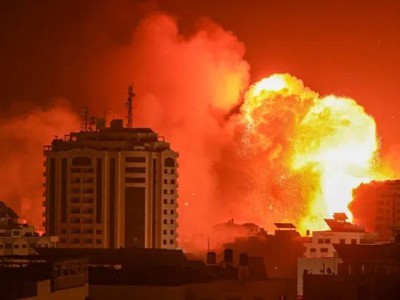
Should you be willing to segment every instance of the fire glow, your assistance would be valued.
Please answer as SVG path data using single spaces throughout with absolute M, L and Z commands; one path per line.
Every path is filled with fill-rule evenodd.
M 288 138 L 291 142 L 291 146 L 286 149 L 284 157 L 280 162 L 294 173 L 301 172 L 303 177 L 307 178 L 306 184 L 314 187 L 309 195 L 307 213 L 299 218 L 299 224 L 300 230 L 309 229 L 317 229 L 320 223 L 320 219 L 331 215 L 335 212 L 344 212 L 351 217 L 348 205 L 352 198 L 352 190 L 360 184 L 365 182 L 384 177 L 374 164 L 378 149 L 378 144 L 375 121 L 372 116 L 368 115 L 361 106 L 351 99 L 331 95 L 320 98 L 318 94 L 305 87 L 300 80 L 287 74 L 275 74 L 258 82 L 251 87 L 246 94 L 245 101 L 242 107 L 243 117 L 247 130 L 247 135 L 251 135 L 260 142 L 259 147 L 267 147 L 262 130 L 263 126 L 268 126 L 266 120 L 277 118 L 288 110 L 295 113 L 289 115 L 294 118 L 288 125 L 293 127 Z

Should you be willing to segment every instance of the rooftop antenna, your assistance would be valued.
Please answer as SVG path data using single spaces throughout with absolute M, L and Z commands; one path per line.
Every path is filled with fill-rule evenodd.
M 133 102 L 133 98 L 135 95 L 133 88 L 133 84 L 130 84 L 128 88 L 128 96 L 127 101 L 125 104 L 125 105 L 127 109 L 127 125 L 126 123 L 127 128 L 132 128 L 133 118 L 133 110 L 132 106 Z
M 90 130 L 90 125 L 89 108 L 87 106 L 83 106 L 81 112 L 81 131 L 83 131 L 85 132 Z

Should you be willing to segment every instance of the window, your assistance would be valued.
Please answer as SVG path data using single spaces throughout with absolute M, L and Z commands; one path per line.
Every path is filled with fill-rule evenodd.
M 173 243 L 174 245 L 174 240 L 172 238 L 170 241 L 171 246 Z
M 174 234 L 174 230 L 170 230 L 170 234 L 173 235 Z
M 28 245 L 24 244 L 23 243 L 22 248 L 26 249 L 28 247 L 26 246 Z
M 96 244 L 102 244 L 102 240 L 100 239 L 96 239 Z
M 164 174 L 168 174 L 168 170 L 166 169 L 164 169 Z
M 328 248 L 321 248 L 320 251 L 322 253 L 327 253 L 328 252 Z
M 174 174 L 175 172 L 175 170 L 173 169 L 171 169 L 170 174 Z
M 14 249 L 19 249 L 19 245 L 18 244 L 14 244 Z
M 163 191 L 164 194 L 167 194 L 167 190 L 165 188 Z
M 174 190 L 172 188 L 170 191 L 170 194 L 174 194 Z
M 331 240 L 329 239 L 325 239 L 325 244 L 330 244 L 331 242 Z
M 80 244 L 80 239 L 76 238 L 74 238 L 73 240 L 72 238 L 72 243 L 78 244 L 79 242 Z
M 171 179 L 170 182 L 171 184 L 175 184 L 175 179 Z
M 66 234 L 67 230 L 65 229 L 61 229 L 61 233 L 64 234 Z
M 345 244 L 345 239 L 340 239 L 340 244 Z
M 92 243 L 92 239 L 86 239 L 85 242 L 87 244 L 91 244 Z
M 19 236 L 20 234 L 21 233 L 17 230 L 13 231 L 12 230 L 12 235 L 15 236 Z
M 171 199 L 170 202 L 170 204 L 174 204 L 175 200 L 174 202 L 174 199 Z
M 168 184 L 168 180 L 166 179 L 163 180 L 164 184 Z
M 166 204 L 168 204 L 168 200 L 167 199 L 163 199 L 163 203 Z
M 167 244 L 167 240 L 163 240 L 163 244 L 166 245 Z
M 145 168 L 143 167 L 126 167 L 125 170 L 125 172 L 130 173 L 145 173 Z
M 164 161 L 164 165 L 167 167 L 175 167 L 175 162 L 173 158 L 168 157 L 168 159 L 167 157 Z
M 66 243 L 66 239 L 65 238 L 61 238 L 60 241 L 60 243 L 65 244 Z
M 125 182 L 128 183 L 145 183 L 145 178 L 141 177 L 137 178 L 126 177 L 128 178 L 125 178 Z
M 176 212 L 174 210 L 170 210 L 170 214 L 174 214 Z
M 167 220 L 165 218 L 163 221 L 163 224 L 167 224 Z
M 163 234 L 166 235 L 167 234 L 167 230 L 163 230 Z
M 170 222 L 170 224 L 174 224 L 174 219 L 171 219 Z
M 126 157 L 125 160 L 126 162 L 133 163 L 138 163 L 145 162 L 146 160 L 146 158 L 144 157 Z
M 4 247 L 4 245 L 0 244 L 0 249 L 3 249 Z
M 310 248 L 310 252 L 313 253 L 317 252 L 316 251 L 316 249 L 314 248 Z
M 165 208 L 163 211 L 163 215 L 164 213 L 166 215 L 168 212 Z
M 75 166 L 90 166 L 91 164 L 91 159 L 88 157 L 76 157 L 72 159 L 72 165 Z
M 318 239 L 318 244 L 323 244 L 324 240 L 322 239 Z
M 351 239 L 351 244 L 357 244 L 357 240 L 355 239 Z
M 96 229 L 96 234 L 102 234 L 102 230 L 100 229 Z

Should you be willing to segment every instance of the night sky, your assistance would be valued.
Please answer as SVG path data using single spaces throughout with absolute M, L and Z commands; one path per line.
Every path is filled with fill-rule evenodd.
M 225 158 L 238 139 L 232 133 L 228 120 L 241 103 L 239 95 L 251 84 L 274 73 L 289 73 L 303 81 L 304 85 L 323 95 L 332 94 L 353 98 L 375 119 L 380 137 L 381 153 L 399 172 L 400 137 L 397 132 L 400 110 L 398 91 L 400 83 L 400 1 L 324 1 L 318 0 L 296 1 L 215 1 L 187 1 L 179 0 L 157 1 L 66 1 L 40 1 L 0 1 L 0 143 L 0 167 L 4 170 L 0 177 L 0 199 L 5 199 L 24 217 L 40 225 L 43 172 L 42 146 L 51 142 L 52 137 L 79 129 L 79 113 L 82 105 L 90 105 L 92 114 L 109 117 L 125 116 L 124 105 L 128 85 L 133 81 L 136 91 L 135 106 L 141 115 L 135 115 L 134 124 L 151 127 L 166 137 L 181 154 L 180 161 L 180 198 L 181 204 L 192 201 L 200 205 L 209 198 L 209 206 L 203 206 L 205 216 L 218 200 L 224 209 L 226 203 L 243 212 L 236 202 L 259 211 L 255 205 L 245 205 L 241 198 L 242 192 L 252 190 L 245 185 L 238 192 L 235 188 L 248 181 L 241 176 L 252 162 L 254 166 L 248 178 L 253 178 L 265 161 L 247 161 L 242 165 L 243 173 L 236 172 L 237 166 L 225 165 Z M 261 200 L 274 194 L 277 200 L 289 198 L 270 190 L 264 196 L 264 190 L 258 186 Z M 233 217 L 235 211 L 227 209 L 223 217 Z M 269 128 L 266 134 L 273 137 L 276 130 Z M 286 190 L 288 184 L 282 183 L 277 190 Z M 215 182 L 221 195 L 214 195 Z M 198 207 L 187 206 L 195 215 Z M 193 219 L 183 211 L 180 216 Z M 259 201 L 260 207 L 266 207 L 265 202 Z M 282 202 L 282 210 L 288 207 Z M 197 177 L 191 176 L 196 169 Z M 264 213 L 259 216 L 264 221 Z
M 396 130 L 400 109 L 398 98 L 398 88 L 400 84 L 400 3 L 396 1 L 256 1 L 181 1 L 177 0 L 161 1 L 2 1 L 0 5 L 0 50 L 1 84 L 0 107 L 2 115 L 22 112 L 21 103 L 26 107 L 47 105 L 56 97 L 62 97 L 75 104 L 91 99 L 112 96 L 94 94 L 88 85 L 96 83 L 90 79 L 92 72 L 98 72 L 98 62 L 104 65 L 103 78 L 120 76 L 126 81 L 130 81 L 119 74 L 111 74 L 107 59 L 110 53 L 131 42 L 133 30 L 143 16 L 152 10 L 160 10 L 176 17 L 183 32 L 189 35 L 201 18 L 208 18 L 234 33 L 247 49 L 245 57 L 251 65 L 251 76 L 254 81 L 275 72 L 288 72 L 302 79 L 307 85 L 323 94 L 332 93 L 355 98 L 377 120 L 379 132 L 383 138 L 384 145 L 400 142 Z

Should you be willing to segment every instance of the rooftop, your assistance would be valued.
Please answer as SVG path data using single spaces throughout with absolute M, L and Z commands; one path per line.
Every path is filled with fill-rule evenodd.
M 165 142 L 163 137 L 158 136 L 158 134 L 149 128 L 128 128 L 123 126 L 122 120 L 116 119 L 118 120 L 112 120 L 109 127 L 100 127 L 95 130 L 91 130 L 76 132 L 72 132 L 62 138 L 56 137 L 52 142 L 52 144 L 44 147 L 44 152 L 53 151 L 51 152 L 64 151 L 80 148 L 84 148 L 111 151 L 121 151 L 125 150 L 129 151 L 134 150 L 159 151 L 163 151 L 170 148 L 169 143 Z

